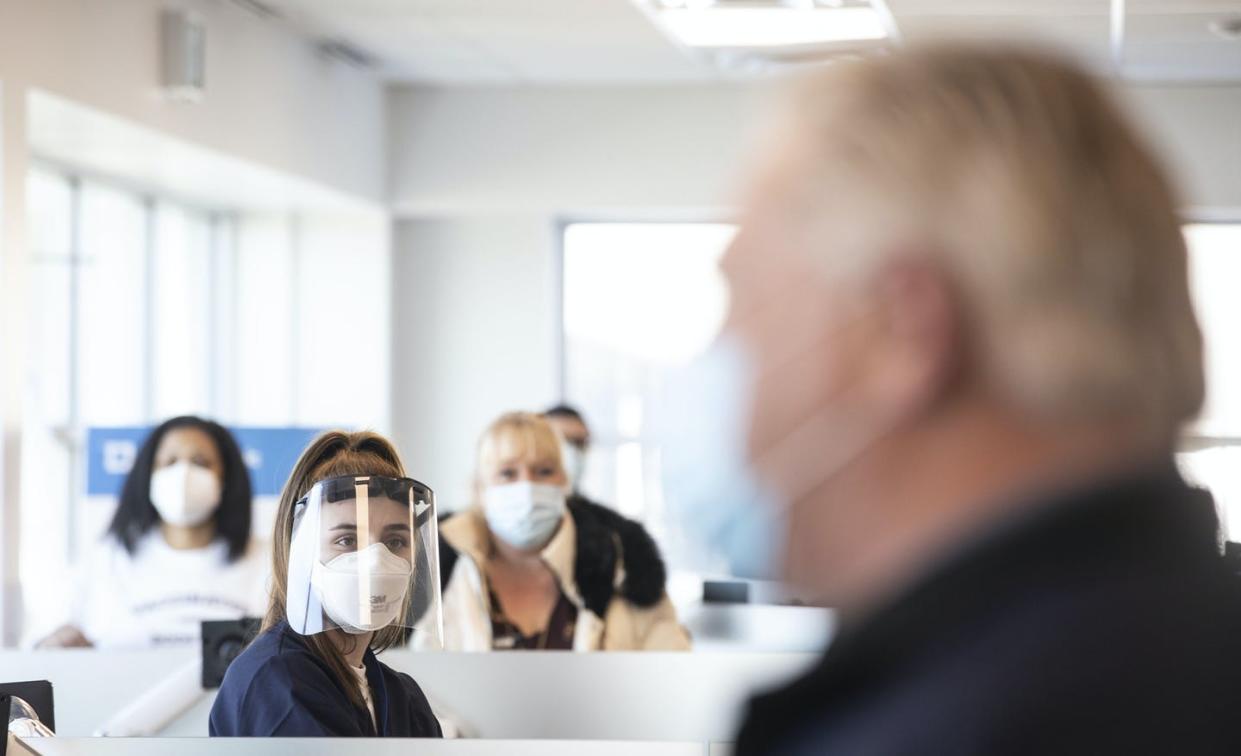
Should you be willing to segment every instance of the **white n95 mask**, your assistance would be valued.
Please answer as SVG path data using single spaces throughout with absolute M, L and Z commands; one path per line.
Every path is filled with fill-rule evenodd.
M 207 521 L 214 513 L 220 503 L 221 485 L 215 473 L 208 469 L 188 462 L 180 462 L 157 470 L 151 475 L 149 495 L 151 502 L 164 522 L 172 526 L 192 527 Z
M 313 565 L 310 580 L 327 615 L 345 631 L 353 635 L 379 630 L 393 623 L 401 612 L 412 572 L 411 563 L 394 554 L 384 544 L 376 543 L 363 550 L 339 555 L 327 563 L 317 562 Z
M 519 549 L 526 550 L 544 545 L 551 539 L 563 517 L 566 510 L 566 494 L 561 486 L 523 482 L 515 483 L 489 486 L 484 492 L 483 509 L 489 527 L 494 534 L 507 543 Z
M 443 632 L 440 598 L 438 529 L 433 490 L 412 478 L 371 475 L 343 475 L 319 480 L 292 506 L 284 611 L 291 631 L 307 636 L 339 629 L 354 635 L 397 626 L 410 631 L 421 649 L 440 646 Z

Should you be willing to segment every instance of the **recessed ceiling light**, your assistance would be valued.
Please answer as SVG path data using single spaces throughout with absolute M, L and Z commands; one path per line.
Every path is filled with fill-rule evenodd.
M 659 10 L 656 15 L 667 31 L 687 46 L 714 48 L 766 48 L 783 46 L 878 40 L 886 38 L 889 34 L 882 18 L 874 8 L 861 6 L 808 8 L 802 7 L 743 6 L 739 7 L 713 6 L 702 8 L 676 7 Z

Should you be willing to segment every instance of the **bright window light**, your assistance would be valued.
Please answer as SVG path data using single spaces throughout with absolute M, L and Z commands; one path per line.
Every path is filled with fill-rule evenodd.
M 736 231 L 729 223 L 574 223 L 566 227 L 563 238 L 564 398 L 585 413 L 593 439 L 582 485 L 586 495 L 615 507 L 628 516 L 642 519 L 657 540 L 670 530 L 664 519 L 659 438 L 654 429 L 660 419 L 656 415 L 668 374 L 708 348 L 717 336 L 726 316 L 729 293 L 718 264 Z M 674 565 L 679 557 L 665 548 L 665 557 Z
M 1241 379 L 1241 350 L 1237 345 L 1237 325 L 1241 320 L 1241 301 L 1236 294 L 1236 282 L 1241 279 L 1241 224 L 1233 223 L 1190 224 L 1184 229 L 1189 248 L 1190 288 L 1204 341 L 1207 394 L 1205 406 L 1193 430 L 1197 435 L 1216 437 L 1241 437 Z M 1241 519 L 1237 525 L 1241 533 Z
M 871 7 L 819 8 L 810 9 L 781 7 L 711 7 L 702 9 L 676 8 L 662 11 L 658 15 L 665 27 L 685 45 L 696 47 L 724 48 L 767 47 L 884 39 L 887 31 L 878 13 Z
M 564 325 L 570 348 L 595 349 L 638 363 L 665 366 L 683 364 L 711 345 L 723 322 L 729 294 L 717 265 L 736 229 L 726 224 L 665 223 L 580 223 L 567 226 L 564 238 Z

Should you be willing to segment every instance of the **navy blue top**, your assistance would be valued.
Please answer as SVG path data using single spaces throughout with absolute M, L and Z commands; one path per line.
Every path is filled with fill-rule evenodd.
M 1238 709 L 1241 701 L 1241 581 L 1229 570 L 1215 543 L 1219 522 L 1210 496 L 1187 488 L 1169 459 L 1161 468 L 1028 505 L 1024 519 L 967 546 L 896 600 L 864 617 L 845 622 L 818 666 L 800 679 L 754 700 L 736 743 L 736 756 L 826 756 L 951 754 L 955 756 L 1099 755 L 1241 755 Z
M 394 670 L 379 661 L 368 647 L 363 658 L 375 710 L 375 725 L 368 710 L 357 708 L 350 700 L 343 686 L 324 661 L 283 621 L 260 636 L 229 666 L 210 714 L 209 735 L 227 737 L 268 736 L 291 737 L 349 736 L 442 737 L 442 732 L 421 689 L 409 675 Z

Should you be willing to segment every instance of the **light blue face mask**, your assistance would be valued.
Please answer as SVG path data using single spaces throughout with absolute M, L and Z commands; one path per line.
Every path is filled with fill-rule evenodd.
M 670 378 L 660 416 L 664 491 L 669 513 L 687 542 L 701 551 L 690 555 L 698 562 L 724 561 L 734 576 L 761 579 L 777 579 L 785 533 L 785 505 L 758 478 L 748 462 L 746 448 L 755 372 L 740 344 L 726 335 L 696 360 Z

